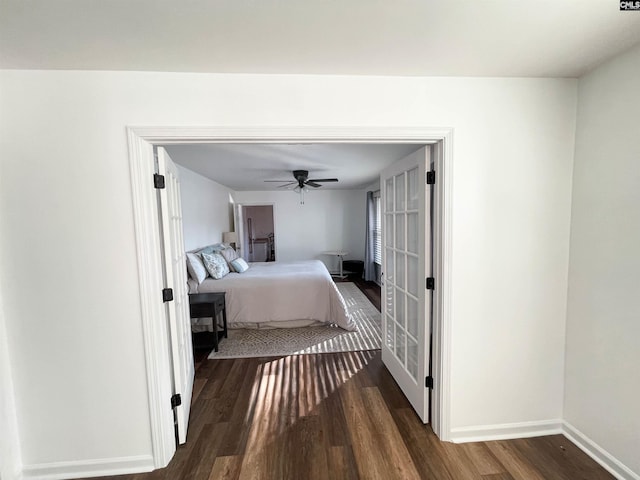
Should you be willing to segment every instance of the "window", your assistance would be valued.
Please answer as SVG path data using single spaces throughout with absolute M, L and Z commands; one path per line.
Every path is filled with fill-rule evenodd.
M 382 225 L 381 204 L 380 191 L 378 191 L 373 194 L 374 205 L 375 211 L 374 219 L 375 217 L 375 223 L 373 227 L 374 253 L 374 262 L 379 265 L 383 264 L 382 263 Z

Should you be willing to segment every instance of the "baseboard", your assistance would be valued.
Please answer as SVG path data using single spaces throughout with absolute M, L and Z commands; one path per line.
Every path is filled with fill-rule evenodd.
M 514 423 L 455 428 L 451 429 L 450 436 L 450 440 L 455 443 L 460 443 L 511 439 L 532 437 L 558 434 L 562 433 L 563 422 L 559 419 L 551 420 Z
M 621 480 L 640 480 L 640 475 L 635 473 L 580 431 L 569 423 L 565 421 L 563 425 L 562 433 L 577 446 L 615 477 Z
M 83 461 L 59 462 L 44 464 L 27 465 L 23 466 L 22 476 L 22 480 L 58 480 L 75 478 L 107 476 L 147 472 L 151 471 L 155 468 L 152 455 L 141 455 L 143 456 L 126 457 Z

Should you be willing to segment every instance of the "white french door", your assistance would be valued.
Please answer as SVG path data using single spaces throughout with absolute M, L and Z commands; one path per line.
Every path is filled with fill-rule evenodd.
M 428 423 L 429 391 L 425 384 L 429 361 L 430 307 L 426 287 L 426 278 L 431 273 L 430 197 L 427 193 L 426 169 L 430 164 L 430 148 L 424 147 L 416 152 L 396 162 L 381 173 L 381 201 L 383 212 L 382 244 L 383 278 L 383 333 L 382 360 L 423 422 Z
M 166 302 L 169 330 L 174 387 L 174 395 L 180 395 L 181 403 L 175 407 L 178 441 L 182 445 L 186 439 L 195 372 L 193 354 L 186 273 L 185 252 L 183 238 L 182 215 L 179 178 L 177 169 L 164 148 L 158 146 L 158 173 L 164 176 L 165 188 L 159 190 L 161 211 L 164 259 L 166 279 L 166 287 L 173 289 L 173 300 Z

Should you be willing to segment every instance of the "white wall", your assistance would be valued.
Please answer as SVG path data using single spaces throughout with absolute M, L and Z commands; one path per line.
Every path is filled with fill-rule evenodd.
M 234 197 L 232 190 L 216 182 L 178 165 L 180 179 L 181 201 L 183 215 L 183 229 L 185 249 L 190 250 L 222 241 L 222 232 L 231 231 L 233 226 L 233 205 L 230 200 Z
M 0 163 L 0 212 L 2 284 L 24 464 L 86 460 L 143 455 L 151 453 L 126 130 L 127 125 L 204 125 L 445 126 L 454 128 L 453 207 L 452 428 L 561 418 L 562 409 L 570 192 L 575 125 L 576 81 L 563 79 L 422 78 L 340 76 L 225 75 L 136 72 L 1 71 L 0 76 Z M 325 245 L 310 248 L 304 235 L 292 247 L 312 255 Z M 305 207 L 314 208 L 311 194 Z
M 324 261 L 330 270 L 338 269 L 335 257 L 330 258 L 321 254 L 322 251 L 343 249 L 349 252 L 345 259 L 363 259 L 364 255 L 366 213 L 366 192 L 359 190 L 316 190 L 305 195 L 305 204 L 301 206 L 299 195 L 291 191 L 239 191 L 234 194 L 238 203 L 256 204 L 263 203 L 274 203 L 274 215 L 276 242 L 276 259 L 280 261 L 288 261 L 310 259 L 318 259 Z
M 565 420 L 640 476 L 640 378 L 638 371 L 640 364 L 640 232 L 640 162 L 640 46 L 602 66 L 580 80 L 572 209 L 571 244 L 567 324 L 566 369 L 564 408 Z

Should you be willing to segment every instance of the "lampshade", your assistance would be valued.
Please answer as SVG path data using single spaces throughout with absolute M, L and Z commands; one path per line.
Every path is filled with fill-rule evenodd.
M 222 235 L 222 242 L 225 243 L 229 244 L 233 243 L 237 243 L 238 238 L 236 232 L 223 232 Z

